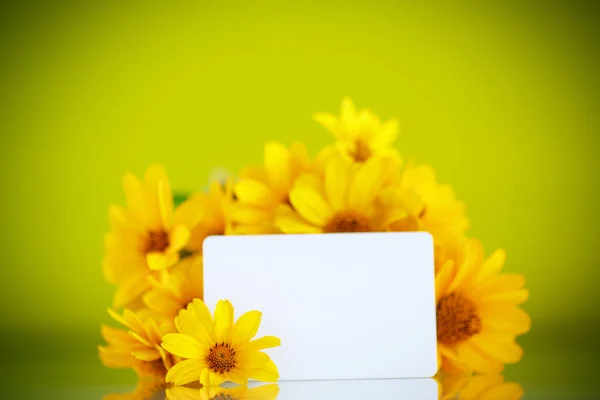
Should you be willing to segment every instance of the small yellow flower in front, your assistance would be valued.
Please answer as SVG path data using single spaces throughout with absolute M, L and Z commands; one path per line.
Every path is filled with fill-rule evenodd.
M 164 380 L 165 375 L 178 359 L 164 350 L 161 346 L 162 336 L 175 331 L 172 323 L 157 323 L 154 319 L 145 317 L 126 309 L 122 316 L 109 309 L 109 314 L 127 330 L 118 329 L 107 326 L 102 326 L 102 334 L 108 345 L 99 347 L 99 354 L 104 366 L 115 368 L 133 368 L 139 376 L 160 379 Z
M 378 197 L 383 188 L 384 182 L 383 173 L 384 163 L 380 158 L 372 157 L 362 164 L 357 166 L 338 156 L 331 159 L 327 164 L 323 175 L 317 174 L 304 175 L 299 178 L 290 192 L 290 205 L 283 205 L 278 208 L 276 216 L 276 223 L 283 233 L 329 233 L 382 231 L 387 210 L 378 203 Z
M 158 320 L 173 321 L 179 311 L 184 308 L 194 299 L 203 299 L 203 259 L 201 255 L 192 255 L 180 261 L 176 266 L 172 267 L 169 274 L 161 281 L 151 279 L 151 289 L 146 292 L 143 297 L 144 306 L 146 306 L 148 315 Z
M 437 376 L 436 379 L 439 385 L 439 400 L 453 400 L 457 399 L 472 400 L 520 400 L 524 393 L 522 386 L 514 382 L 506 382 L 503 375 L 497 374 L 485 374 L 483 375 L 449 375 Z
M 200 215 L 193 212 L 183 214 L 179 209 L 173 212 L 173 196 L 169 181 L 163 167 L 159 165 L 152 165 L 147 169 L 144 182 L 140 182 L 133 174 L 126 174 L 123 181 L 127 202 L 127 208 L 116 205 L 111 206 L 109 213 L 111 228 L 105 239 L 105 255 L 103 266 L 106 279 L 110 282 L 118 285 L 114 298 L 113 307 L 118 309 L 124 307 L 136 310 L 141 306 L 141 297 L 150 287 L 148 277 L 153 276 L 158 279 L 169 268 L 178 262 L 180 252 L 186 245 L 190 236 L 190 230 L 198 221 Z
M 274 216 L 276 208 L 280 205 L 289 203 L 289 193 L 298 177 L 302 174 L 310 171 L 312 167 L 311 161 L 304 145 L 300 143 L 294 143 L 289 149 L 277 142 L 270 142 L 265 145 L 264 154 L 264 167 L 248 167 L 241 172 L 239 181 L 235 186 L 234 190 L 237 200 L 233 208 L 231 217 L 237 234 L 253 234 L 280 233 L 274 223 Z
M 438 359 L 442 372 L 453 374 L 474 373 L 497 373 L 502 371 L 504 364 L 518 362 L 522 356 L 522 349 L 515 341 L 517 336 L 525 333 L 530 329 L 531 319 L 519 306 L 528 298 L 528 291 L 523 288 L 526 279 L 520 274 L 500 274 L 505 261 L 505 252 L 498 250 L 485 260 L 480 243 L 472 239 L 465 239 L 456 244 L 458 251 L 446 253 L 457 257 L 445 260 L 436 275 L 435 283 L 436 287 Z
M 174 322 L 179 333 L 168 334 L 163 337 L 162 347 L 169 352 L 184 359 L 168 371 L 166 378 L 167 382 L 182 385 L 198 381 L 206 368 L 216 381 L 229 381 L 245 385 L 251 379 L 267 382 L 275 382 L 279 377 L 277 367 L 266 353 L 261 350 L 280 346 L 280 340 L 272 335 L 252 340 L 257 333 L 261 318 L 261 312 L 251 311 L 244 314 L 234 323 L 234 311 L 230 301 L 219 301 L 214 312 L 214 321 L 205 303 L 196 298 L 186 309 L 180 311 Z
M 337 138 L 334 148 L 326 148 L 318 158 L 326 157 L 335 152 L 352 161 L 358 163 L 365 162 L 373 156 L 392 159 L 399 167 L 401 161 L 398 151 L 393 146 L 398 134 L 398 121 L 392 120 L 382 123 L 370 110 L 364 109 L 357 111 L 354 102 L 348 96 L 342 100 L 340 118 L 328 113 L 316 113 L 313 118 Z

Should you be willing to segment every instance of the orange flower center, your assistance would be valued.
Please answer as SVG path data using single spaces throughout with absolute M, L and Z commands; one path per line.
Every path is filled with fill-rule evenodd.
M 366 143 L 362 140 L 357 140 L 355 144 L 355 150 L 353 156 L 354 160 L 358 162 L 363 162 L 367 160 L 371 157 L 372 153 L 370 148 L 367 143 Z
M 152 252 L 163 252 L 168 248 L 169 244 L 169 238 L 168 233 L 163 230 L 158 231 L 149 231 L 144 238 L 141 250 L 144 254 Z
M 452 292 L 442 297 L 437 304 L 437 337 L 439 342 L 448 346 L 453 346 L 464 341 L 477 334 L 481 331 L 481 320 L 477 313 L 475 304 L 469 299 L 458 293 Z
M 236 352 L 232 349 L 228 343 L 220 343 L 222 344 L 217 344 L 209 349 L 209 353 L 206 359 L 206 362 L 208 366 L 213 372 L 222 374 L 231 371 L 236 365 Z
M 349 210 L 351 211 L 344 211 L 337 213 L 325 227 L 325 232 L 330 233 L 361 232 L 368 232 L 371 230 L 368 218 L 365 217 L 359 213 Z

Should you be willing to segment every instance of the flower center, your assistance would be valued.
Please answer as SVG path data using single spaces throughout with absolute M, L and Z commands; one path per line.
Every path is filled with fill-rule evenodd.
M 206 359 L 207 365 L 213 372 L 222 374 L 231 370 L 236 366 L 236 352 L 232 349 L 228 343 L 220 343 L 222 344 L 217 344 L 209 349 L 209 353 Z
M 363 162 L 370 158 L 371 156 L 371 150 L 368 145 L 367 143 L 366 143 L 362 140 L 357 140 L 355 144 L 355 150 L 353 155 L 356 162 Z
M 330 233 L 360 232 L 369 232 L 370 230 L 369 220 L 361 214 L 353 211 L 343 211 L 338 213 L 337 213 L 325 227 L 325 232 Z
M 439 342 L 449 346 L 453 346 L 479 333 L 482 326 L 480 317 L 478 316 L 475 304 L 469 299 L 458 293 L 452 292 L 442 297 L 437 304 L 437 337 Z
M 141 249 L 144 254 L 152 252 L 162 252 L 166 250 L 169 245 L 169 238 L 168 234 L 163 230 L 158 231 L 151 231 L 147 232 L 143 242 L 142 249 Z

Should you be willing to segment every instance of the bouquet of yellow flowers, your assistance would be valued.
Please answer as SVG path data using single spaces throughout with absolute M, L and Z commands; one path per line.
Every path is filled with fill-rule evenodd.
M 187 385 L 200 383 L 207 388 L 228 381 L 244 384 L 250 379 L 271 382 L 278 380 L 277 368 L 263 350 L 280 345 L 279 339 L 271 336 L 254 339 L 262 316 L 258 311 L 247 312 L 234 322 L 233 306 L 227 301 L 220 301 L 212 315 L 203 302 L 202 242 L 211 235 L 426 231 L 434 237 L 439 371 L 446 374 L 499 373 L 507 363 L 519 362 L 523 352 L 514 339 L 530 329 L 530 317 L 519 307 L 528 297 L 523 275 L 501 273 L 507 255 L 500 249 L 486 257 L 479 241 L 465 235 L 470 223 L 465 215 L 465 205 L 457 199 L 451 186 L 438 183 L 434 170 L 430 166 L 403 160 L 394 146 L 399 124 L 393 120 L 383 122 L 367 109 L 357 110 L 351 99 L 342 100 L 340 117 L 325 113 L 316 113 L 313 119 L 334 135 L 335 142 L 311 158 L 302 142 L 287 146 L 273 141 L 265 145 L 263 166 L 247 166 L 238 176 L 211 183 L 208 191 L 182 196 L 174 196 L 164 169 L 159 164 L 148 167 L 143 181 L 128 173 L 123 181 L 128 206 L 111 205 L 109 212 L 111 231 L 106 235 L 103 268 L 106 279 L 117 287 L 110 313 L 121 328 L 102 326 L 102 333 L 108 345 L 99 348 L 101 360 L 108 367 L 133 368 L 141 378 L 160 382 L 176 391 Z

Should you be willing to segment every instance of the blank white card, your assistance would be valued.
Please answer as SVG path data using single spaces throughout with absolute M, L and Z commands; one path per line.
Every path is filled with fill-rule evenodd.
M 218 300 L 229 299 L 235 307 L 236 317 L 250 310 L 262 310 L 262 322 L 257 336 L 272 335 L 281 338 L 282 346 L 267 351 L 279 368 L 281 380 L 370 379 L 395 378 L 425 378 L 434 376 L 437 369 L 433 243 L 430 235 L 422 232 L 400 233 L 315 234 L 303 235 L 210 236 L 204 243 L 204 286 L 205 302 L 212 311 Z

